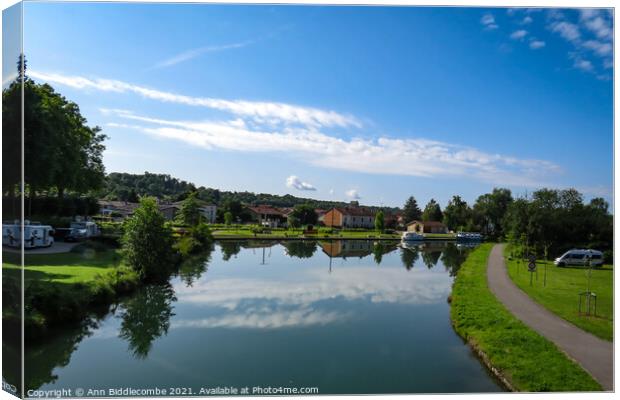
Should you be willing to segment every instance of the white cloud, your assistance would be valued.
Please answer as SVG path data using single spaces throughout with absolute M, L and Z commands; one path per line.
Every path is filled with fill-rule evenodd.
M 600 56 L 607 56 L 611 55 L 613 51 L 613 47 L 611 43 L 601 42 L 597 40 L 590 40 L 583 42 L 582 46 L 593 51 Z
M 516 30 L 518 31 L 514 31 L 510 36 L 511 39 L 515 40 L 519 40 L 524 38 L 528 33 L 526 30 Z
M 358 200 L 362 198 L 361 197 L 357 190 L 353 189 L 346 191 L 346 193 L 344 194 L 348 195 L 346 196 L 354 200 Z
M 581 36 L 580 30 L 579 30 L 578 26 L 572 23 L 565 21 L 554 21 L 550 26 L 551 30 L 556 33 L 560 34 L 566 40 L 571 42 L 575 42 L 579 40 Z
M 326 134 L 315 129 L 299 128 L 288 128 L 280 130 L 271 130 L 266 127 L 241 127 L 234 121 L 172 121 L 119 112 L 116 117 L 141 122 L 140 126 L 129 126 L 134 129 L 157 137 L 177 140 L 206 149 L 222 149 L 230 151 L 261 152 L 277 152 L 317 166 L 365 173 L 428 177 L 449 176 L 467 177 L 487 182 L 520 185 L 543 184 L 540 180 L 543 176 L 557 174 L 560 170 L 558 166 L 548 161 L 521 159 L 503 155 L 486 153 L 474 148 L 419 138 L 411 139 L 397 139 L 382 137 L 375 139 L 366 139 L 355 137 L 347 139 Z
M 181 63 L 190 60 L 199 56 L 203 54 L 223 51 L 226 50 L 242 48 L 254 43 L 251 39 L 250 41 L 229 44 L 223 45 L 207 46 L 193 49 L 183 52 L 172 57 L 162 61 L 154 65 L 153 68 L 162 68 L 167 67 Z
M 536 40 L 531 40 L 529 46 L 532 49 L 539 49 L 545 47 L 546 43 L 544 41 Z
M 580 57 L 575 57 L 574 62 L 574 67 L 583 71 L 589 72 L 593 70 L 593 66 L 591 62 L 591 61 L 584 59 Z
M 496 24 L 495 19 L 493 15 L 489 13 L 490 14 L 485 14 L 481 19 L 481 24 L 485 26 L 485 29 L 490 30 L 497 29 L 498 25 Z
M 247 117 L 261 123 L 269 122 L 275 124 L 299 124 L 311 127 L 361 127 L 361 123 L 353 116 L 340 114 L 334 111 L 320 109 L 275 102 L 261 102 L 241 100 L 230 100 L 202 97 L 194 97 L 157 90 L 116 80 L 102 79 L 90 79 L 78 76 L 72 76 L 34 71 L 30 71 L 29 76 L 39 80 L 71 87 L 76 89 L 97 90 L 106 92 L 125 93 L 133 93 L 145 98 L 164 102 L 203 107 L 232 113 L 238 116 Z
M 286 186 L 290 188 L 295 188 L 299 190 L 306 191 L 315 191 L 316 189 L 314 186 L 309 183 L 301 181 L 297 176 L 292 175 L 287 178 L 286 182 Z
M 607 18 L 604 13 L 597 9 L 580 9 L 580 19 L 583 24 L 586 28 L 592 32 L 600 39 L 605 39 L 611 40 L 613 35 L 612 22 L 611 18 Z
M 529 16 L 525 16 L 521 22 L 521 23 L 525 25 L 528 24 L 529 24 L 533 22 L 533 18 L 528 15 Z

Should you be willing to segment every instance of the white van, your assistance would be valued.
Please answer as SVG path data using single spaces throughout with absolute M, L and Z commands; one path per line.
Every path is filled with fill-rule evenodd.
M 579 265 L 586 266 L 589 259 L 591 260 L 592 266 L 601 266 L 603 263 L 603 254 L 601 251 L 585 249 L 573 249 L 568 251 L 561 256 L 555 259 L 554 264 L 558 266 L 575 265 Z
M 48 225 L 42 225 L 38 223 L 30 223 L 29 221 L 25 221 L 24 230 L 24 248 L 27 249 L 42 247 L 49 247 L 53 245 L 54 241 L 54 231 L 52 227 Z M 21 246 L 21 227 L 19 223 L 15 224 L 9 225 L 3 225 L 2 229 L 3 237 L 3 245 L 17 248 Z

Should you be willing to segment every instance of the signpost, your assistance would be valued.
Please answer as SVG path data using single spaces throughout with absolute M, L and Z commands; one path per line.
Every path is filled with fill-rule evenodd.
M 545 265 L 544 270 L 544 277 L 543 286 L 546 287 L 546 278 L 547 272 L 548 254 L 548 245 L 545 245 L 544 250 L 544 260 Z
M 536 271 L 537 270 L 536 263 L 536 258 L 533 254 L 529 256 L 528 270 L 530 273 L 530 286 L 534 285 L 533 284 L 533 275 Z

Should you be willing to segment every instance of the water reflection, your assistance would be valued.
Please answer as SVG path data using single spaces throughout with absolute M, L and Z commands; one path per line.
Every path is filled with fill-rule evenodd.
M 429 380 L 410 381 L 410 373 L 432 374 L 418 369 L 418 363 L 442 360 L 442 372 L 451 365 L 479 365 L 464 352 L 454 359 L 454 351 L 463 352 L 464 345 L 450 328 L 446 300 L 455 274 L 469 251 L 452 243 L 421 243 L 411 246 L 385 241 L 303 241 L 280 242 L 248 241 L 222 241 L 205 253 L 187 260 L 167 285 L 146 287 L 120 302 L 108 316 L 58 334 L 48 343 L 28 348 L 27 388 L 48 388 L 88 380 L 83 363 L 96 361 L 98 368 L 108 376 L 122 365 L 126 374 L 136 380 L 138 374 L 174 384 L 200 383 L 201 376 L 220 376 L 221 382 L 239 383 L 261 371 L 271 380 L 256 382 L 262 384 L 288 379 L 291 369 L 299 368 L 298 377 L 313 377 L 312 385 L 321 383 L 326 393 L 355 393 L 349 382 L 361 379 L 365 367 L 386 371 L 378 382 L 390 382 L 395 377 L 405 392 Z M 282 355 L 277 368 L 253 362 L 256 368 L 243 372 L 248 354 L 255 354 L 253 360 L 263 360 L 262 351 Z M 352 381 L 337 385 L 322 373 L 329 364 L 339 365 L 337 371 L 350 371 Z M 417 347 L 401 341 L 404 331 L 426 346 Z M 197 377 L 168 376 L 175 370 L 192 369 Z M 367 392 L 390 390 L 378 384 L 361 390 Z M 105 384 L 117 385 L 123 378 L 117 374 L 115 378 L 106 378 Z M 305 363 L 291 364 L 290 357 L 306 359 Z M 324 266 L 334 261 L 333 271 L 328 274 Z M 195 347 L 196 340 L 209 345 Z M 356 338 L 358 345 L 345 338 Z M 326 344 L 341 343 L 333 348 Z
M 172 304 L 177 300 L 172 286 L 168 285 L 155 285 L 145 287 L 139 291 L 131 298 L 123 302 L 121 311 L 119 317 L 122 321 L 119 333 L 119 337 L 127 341 L 130 349 L 133 355 L 138 358 L 146 358 L 152 347 L 153 341 L 162 336 L 167 334 L 170 326 L 170 318 L 174 316 Z
M 286 254 L 291 257 L 303 258 L 309 258 L 313 257 L 317 249 L 317 242 L 309 240 L 295 240 L 282 243 L 286 250 Z

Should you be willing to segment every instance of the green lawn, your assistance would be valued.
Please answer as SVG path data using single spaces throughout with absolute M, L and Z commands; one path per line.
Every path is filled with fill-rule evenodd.
M 85 283 L 92 282 L 97 275 L 108 273 L 120 264 L 120 256 L 116 250 L 111 249 L 103 252 L 66 253 L 45 255 L 39 254 L 26 255 L 25 260 L 26 265 L 25 274 L 26 281 L 31 280 L 40 280 L 58 283 Z M 19 274 L 19 260 L 18 255 L 5 252 L 3 255 L 3 267 L 9 271 L 9 274 Z
M 455 330 L 475 348 L 483 352 L 491 365 L 500 372 L 515 390 L 536 392 L 545 391 L 601 391 L 601 387 L 590 375 L 574 362 L 566 357 L 555 345 L 529 328 L 511 314 L 495 297 L 487 287 L 486 270 L 487 259 L 493 244 L 482 244 L 470 254 L 458 273 L 451 296 L 451 316 Z
M 587 268 L 574 266 L 564 267 L 557 267 L 551 261 L 547 261 L 546 272 L 546 286 L 544 285 L 545 265 L 544 260 L 538 260 L 537 276 L 533 276 L 533 285 L 530 287 L 530 274 L 527 269 L 527 262 L 523 260 L 520 264 L 517 260 L 507 260 L 511 250 L 507 247 L 505 251 L 509 275 L 515 284 L 536 301 L 562 318 L 587 331 L 601 338 L 609 341 L 613 340 L 613 267 L 609 265 L 592 269 L 590 288 L 597 296 L 596 316 L 579 315 L 579 293 L 586 291 L 587 286 L 588 272 Z

